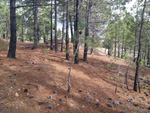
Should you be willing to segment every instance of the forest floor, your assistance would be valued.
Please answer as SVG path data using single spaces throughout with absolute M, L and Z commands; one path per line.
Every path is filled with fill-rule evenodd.
M 72 44 L 70 44 L 70 60 L 68 61 L 65 60 L 65 52 L 59 52 L 55 55 L 55 51 L 51 51 L 47 49 L 44 44 L 40 44 L 41 46 L 34 50 L 31 51 L 32 43 L 24 43 L 18 42 L 17 47 L 16 55 L 16 59 L 7 58 L 7 51 L 0 50 L 0 113 L 146 113 L 150 112 L 150 68 L 143 67 L 140 69 L 141 93 L 133 92 L 133 85 L 135 70 L 135 64 L 133 63 L 131 64 L 128 76 L 129 88 L 130 88 L 129 92 L 126 87 L 123 83 L 124 79 L 124 75 L 126 72 L 128 65 L 124 60 L 119 59 L 115 59 L 106 55 L 102 54 L 96 54 L 88 55 L 88 59 L 87 62 L 82 61 L 82 54 L 80 54 L 80 64 L 74 64 L 72 69 L 71 76 L 71 91 L 69 94 L 67 91 L 67 87 L 68 75 L 70 67 L 72 60 Z M 118 82 L 118 88 L 117 95 L 115 92 L 116 82 L 116 78 Z M 115 77 L 118 72 L 119 64 L 121 73 L 119 77 Z M 82 47 L 79 53 L 83 53 Z M 5 44 L 8 45 L 8 42 Z

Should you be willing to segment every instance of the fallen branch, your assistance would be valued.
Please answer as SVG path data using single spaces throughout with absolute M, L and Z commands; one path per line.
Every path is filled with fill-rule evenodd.
M 70 93 L 70 88 L 71 88 L 71 85 L 70 84 L 71 71 L 74 63 L 75 56 L 76 52 L 79 49 L 79 43 L 81 42 L 79 41 L 77 48 L 75 51 L 73 56 L 72 62 L 70 67 L 70 70 L 69 70 L 69 75 L 68 75 L 68 91 Z M 80 40 L 80 39 L 79 39 Z

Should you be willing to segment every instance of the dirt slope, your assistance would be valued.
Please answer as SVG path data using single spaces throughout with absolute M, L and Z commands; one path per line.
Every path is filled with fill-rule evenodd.
M 148 68 L 142 68 L 140 75 L 142 84 L 142 88 L 146 87 L 140 94 L 132 91 L 135 67 L 133 63 L 129 73 L 129 79 L 130 91 L 127 91 L 125 85 L 125 94 L 123 95 L 122 85 L 123 75 L 127 68 L 127 64 L 122 60 L 115 60 L 110 57 L 93 54 L 88 56 L 88 61 L 84 62 L 81 60 L 79 65 L 74 65 L 71 74 L 71 92 L 69 95 L 67 92 L 67 82 L 68 74 L 72 59 L 72 54 L 70 61 L 65 61 L 65 53 L 60 53 L 55 54 L 55 52 L 49 50 L 45 47 L 40 47 L 35 50 L 31 50 L 32 43 L 21 43 L 19 42 L 17 46 L 17 59 L 12 59 L 6 58 L 8 52 L 4 51 L 0 51 L 0 113 L 64 113 L 119 113 L 123 111 L 127 113 L 139 113 L 150 112 L 148 109 L 150 105 L 149 92 L 150 91 L 149 86 L 150 85 L 149 78 L 150 76 Z M 115 94 L 115 86 L 116 82 L 114 76 L 116 75 L 119 63 L 121 66 L 121 77 L 118 77 L 119 85 L 118 92 L 119 93 Z M 122 102 L 122 104 L 114 105 L 118 102 Z M 72 47 L 71 43 L 69 48 L 73 48 Z M 80 48 L 81 53 L 84 52 Z M 46 107 L 50 104 L 49 108 Z M 148 93 L 144 94 L 144 91 Z M 72 52 L 70 49 L 70 54 Z M 80 58 L 82 57 L 80 54 Z

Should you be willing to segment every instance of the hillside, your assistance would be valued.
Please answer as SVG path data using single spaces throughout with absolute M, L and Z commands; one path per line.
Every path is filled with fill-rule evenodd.
M 71 76 L 71 90 L 70 95 L 67 91 L 67 85 L 68 75 L 72 59 L 71 58 L 69 62 L 65 60 L 65 53 L 60 53 L 55 54 L 55 51 L 51 51 L 47 49 L 43 43 L 36 50 L 31 50 L 32 43 L 24 43 L 18 42 L 17 47 L 17 58 L 13 59 L 7 58 L 7 51 L 0 51 L 0 113 L 146 113 L 150 112 L 150 75 L 150 68 L 142 67 L 140 71 L 140 76 L 142 93 L 141 94 L 133 92 L 133 84 L 135 69 L 135 64 L 131 64 L 128 79 L 130 91 L 127 90 L 125 85 L 123 85 L 124 75 L 127 69 L 127 65 L 125 61 L 120 59 L 115 60 L 113 57 L 109 57 L 105 55 L 100 55 L 96 54 L 88 55 L 88 61 L 84 62 L 80 58 L 80 64 L 75 64 L 72 69 Z M 115 93 L 116 81 L 114 76 L 117 74 L 119 64 L 122 75 L 117 78 L 118 82 L 118 90 L 116 95 Z M 70 44 L 70 55 L 72 55 L 72 49 L 72 44 Z M 124 86 L 124 90 L 125 94 L 123 94 L 122 86 Z M 82 48 L 80 48 L 80 53 L 82 53 Z M 82 58 L 82 55 L 79 56 Z

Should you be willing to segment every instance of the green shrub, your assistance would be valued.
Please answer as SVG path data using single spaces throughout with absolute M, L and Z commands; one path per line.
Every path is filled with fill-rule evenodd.
M 148 90 L 145 88 L 143 88 L 142 91 L 145 92 Z
M 115 78 L 113 77 L 107 77 L 107 79 L 112 80 Z

